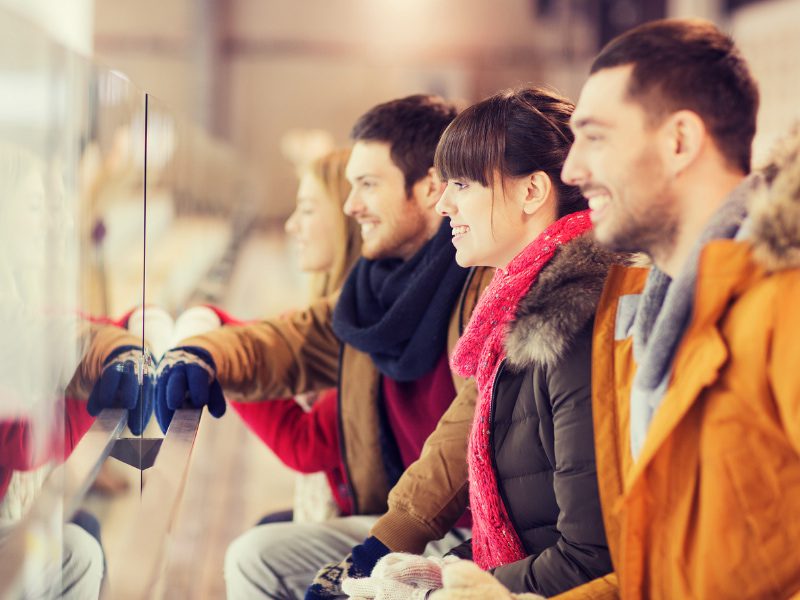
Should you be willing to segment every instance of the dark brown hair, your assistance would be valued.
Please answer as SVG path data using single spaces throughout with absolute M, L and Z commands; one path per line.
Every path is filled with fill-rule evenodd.
M 649 114 L 651 122 L 659 122 L 671 112 L 688 109 L 700 116 L 720 151 L 731 166 L 745 173 L 750 171 L 752 139 L 755 133 L 759 96 L 757 86 L 744 60 L 731 38 L 709 22 L 696 19 L 670 19 L 650 22 L 628 31 L 609 42 L 595 59 L 590 72 L 625 65 L 633 65 L 627 92 L 628 97 L 640 103 Z
M 426 176 L 432 165 L 437 144 L 443 132 L 457 114 L 456 107 L 437 96 L 419 94 L 377 105 L 358 119 L 351 132 L 352 141 L 375 141 L 389 143 L 392 161 L 404 173 L 406 192 L 410 195 L 413 185 Z
M 539 87 L 529 87 L 503 91 L 468 108 L 457 117 L 445 131 L 436 150 L 435 166 L 443 180 L 464 178 L 488 187 L 493 187 L 495 173 L 499 173 L 502 182 L 507 177 L 519 177 L 539 170 L 547 174 L 557 192 L 558 202 L 557 217 L 586 209 L 586 201 L 577 187 L 561 182 L 560 173 L 574 138 L 569 123 L 574 107 L 573 103 L 551 90 Z

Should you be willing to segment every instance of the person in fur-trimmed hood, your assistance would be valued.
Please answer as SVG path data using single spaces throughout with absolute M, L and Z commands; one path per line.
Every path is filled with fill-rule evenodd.
M 796 131 L 765 171 L 747 177 L 758 102 L 757 88 L 732 40 L 706 21 L 654 21 L 611 41 L 596 60 L 572 118 L 576 139 L 563 171 L 563 181 L 580 186 L 589 199 L 597 240 L 611 249 L 647 252 L 655 265 L 651 269 L 612 268 L 597 312 L 593 354 L 593 394 L 598 474 L 605 523 L 615 574 L 563 594 L 567 598 L 800 598 L 800 389 L 798 332 L 800 328 L 800 138 Z
M 436 167 L 448 185 L 437 206 L 438 212 L 450 218 L 457 260 L 463 266 L 485 265 L 497 268 L 450 359 L 454 370 L 463 376 L 474 378 L 479 391 L 468 446 L 469 496 L 473 520 L 472 539 L 450 552 L 495 575 L 495 587 L 513 592 L 552 596 L 605 574 L 612 570 L 601 517 L 595 467 L 590 392 L 592 320 L 609 266 L 619 257 L 595 244 L 585 202 L 578 189 L 558 181 L 571 140 L 568 122 L 574 105 L 553 92 L 539 87 L 504 91 L 467 109 L 451 123 L 437 146 Z M 352 597 L 382 599 L 417 596 L 424 588 L 437 590 L 432 597 L 461 598 L 465 592 L 443 585 L 441 570 L 449 560 L 393 553 L 378 564 L 369 579 L 345 581 L 343 587 Z M 410 596 L 391 595 L 388 590 L 407 585 Z

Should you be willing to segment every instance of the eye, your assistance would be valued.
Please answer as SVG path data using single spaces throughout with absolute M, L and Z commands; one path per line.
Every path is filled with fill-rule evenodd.
M 603 135 L 597 132 L 593 131 L 587 131 L 589 132 L 584 132 L 582 137 L 589 142 L 596 142 L 601 141 L 605 138 Z
M 467 188 L 468 184 L 464 182 L 452 180 L 448 182 L 448 183 L 454 186 L 457 191 L 461 191 Z

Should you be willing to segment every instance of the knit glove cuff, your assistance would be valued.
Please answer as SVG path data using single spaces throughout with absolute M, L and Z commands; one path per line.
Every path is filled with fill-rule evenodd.
M 226 405 L 222 389 L 216 377 L 216 368 L 212 356 L 203 348 L 191 346 L 184 346 L 170 349 L 159 362 L 155 388 L 155 413 L 161 430 L 166 432 L 176 409 L 187 407 L 201 409 L 206 405 L 211 415 L 218 418 L 225 413 Z
M 389 553 L 389 548 L 374 536 L 370 536 L 361 544 L 354 547 L 351 552 L 352 558 L 352 567 L 348 575 L 350 577 L 364 577 L 370 575 L 378 561 Z
M 97 416 L 104 408 L 128 408 L 128 425 L 133 435 L 140 435 L 149 421 L 153 409 L 152 376 L 152 357 L 148 350 L 136 345 L 120 345 L 107 355 L 103 363 L 103 369 L 99 378 L 95 383 L 89 396 L 87 404 L 87 412 L 92 416 Z
M 158 364 L 157 377 L 162 374 L 165 370 L 169 369 L 180 363 L 190 364 L 201 368 L 209 375 L 209 384 L 216 379 L 216 366 L 209 352 L 200 347 L 192 346 L 182 346 L 173 348 L 166 352 Z

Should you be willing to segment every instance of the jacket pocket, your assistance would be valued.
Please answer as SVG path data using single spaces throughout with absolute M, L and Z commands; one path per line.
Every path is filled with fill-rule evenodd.
M 755 596 L 743 592 L 743 597 L 764 597 L 763 593 L 776 590 L 777 575 L 775 571 L 774 558 L 768 549 L 775 547 L 775 538 L 781 536 L 785 524 L 780 520 L 786 516 L 778 509 L 780 493 L 780 487 L 777 476 L 768 457 L 762 455 L 768 452 L 768 448 L 755 447 L 749 443 L 724 455 L 723 461 L 740 513 L 739 523 L 731 523 L 731 527 L 740 529 L 744 535 L 739 542 L 750 547 L 744 552 L 749 558 L 747 568 L 751 574 L 749 583 L 759 589 Z

